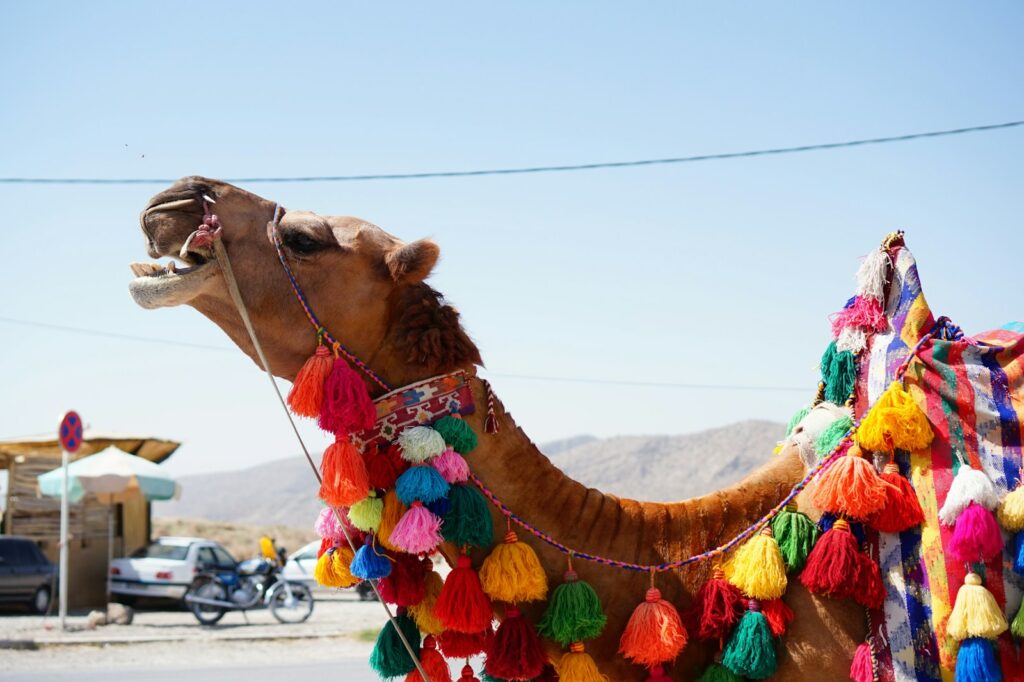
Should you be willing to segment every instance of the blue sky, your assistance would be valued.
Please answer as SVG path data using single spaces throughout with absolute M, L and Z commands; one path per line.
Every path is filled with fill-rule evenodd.
M 0 3 L 0 176 L 176 177 L 195 173 L 219 177 L 378 173 L 588 162 L 722 152 L 934 130 L 1024 118 L 1023 7 L 1018 3 L 602 3 L 591 2 L 495 4 L 182 2 L 166 7 L 143 3 Z M 460 307 L 506 405 L 537 442 L 577 434 L 682 433 L 750 418 L 784 419 L 813 395 L 816 361 L 829 336 L 826 317 L 850 295 L 857 261 L 891 229 L 905 229 L 932 306 L 973 333 L 1020 317 L 1023 128 L 1008 131 L 847 150 L 668 167 L 469 179 L 251 186 L 288 207 L 361 216 L 408 240 L 430 235 L 444 254 L 432 282 Z M 228 469 L 295 454 L 294 442 L 260 374 L 243 355 L 40 331 L 0 322 L 0 437 L 51 431 L 65 408 L 76 408 L 94 428 L 178 438 L 186 444 L 168 464 L 179 473 Z M 0 316 L 228 347 L 219 331 L 191 309 L 142 311 L 127 296 L 128 262 L 146 259 L 135 216 L 159 186 L 72 187 L 0 185 L 5 221 Z M 807 388 L 802 391 L 691 390 L 523 380 L 506 374 Z

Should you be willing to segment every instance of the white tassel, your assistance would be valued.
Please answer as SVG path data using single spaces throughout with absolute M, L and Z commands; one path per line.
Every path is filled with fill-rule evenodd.
M 867 345 L 867 336 L 864 328 L 849 326 L 842 329 L 837 340 L 836 350 L 840 352 L 845 351 L 849 351 L 856 355 L 865 349 Z
M 869 297 L 884 303 L 883 298 L 888 268 L 890 260 L 887 252 L 880 249 L 867 254 L 856 275 L 857 287 L 857 294 L 865 297 Z
M 446 444 L 442 435 L 430 427 L 424 426 L 414 426 L 406 429 L 399 435 L 397 440 L 401 448 L 401 458 L 413 464 L 424 462 L 440 454 L 445 450 Z
M 984 472 L 963 464 L 960 468 L 952 483 L 943 505 L 939 512 L 940 521 L 948 526 L 953 526 L 961 513 L 972 502 L 976 503 L 991 511 L 995 510 L 1000 501 L 1000 495 L 994 484 Z

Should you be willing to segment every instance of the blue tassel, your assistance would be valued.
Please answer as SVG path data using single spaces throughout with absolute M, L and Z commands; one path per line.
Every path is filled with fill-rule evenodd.
M 834 514 L 830 512 L 824 512 L 819 519 L 817 525 L 823 534 L 831 529 L 838 517 Z M 847 519 L 851 531 L 855 537 L 859 545 L 863 545 L 866 541 L 866 537 L 863 525 L 857 522 Z
M 1020 531 L 1015 536 L 1014 542 L 1013 563 L 1013 570 L 1019 574 L 1024 575 L 1024 531 Z
M 398 479 L 396 485 L 396 493 L 399 499 L 406 505 L 411 505 L 413 501 L 418 500 L 425 504 L 429 504 L 447 496 L 449 489 L 449 484 L 434 467 L 427 465 L 416 465 L 405 471 Z
M 388 557 L 375 550 L 375 538 L 372 534 L 368 534 L 363 546 L 358 549 L 351 562 L 350 571 L 354 576 L 366 580 L 373 580 L 387 577 L 391 572 L 391 562 Z
M 955 682 L 999 682 L 1003 679 L 1000 667 L 995 657 L 993 642 L 983 638 L 968 638 L 961 642 L 957 658 L 955 670 Z
M 451 511 L 452 505 L 450 501 L 447 497 L 443 497 L 425 505 L 429 510 L 436 515 L 443 518 L 445 516 Z

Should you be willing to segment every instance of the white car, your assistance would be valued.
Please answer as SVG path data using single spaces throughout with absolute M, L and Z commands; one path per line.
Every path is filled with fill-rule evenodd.
M 124 601 L 139 597 L 181 599 L 194 578 L 201 570 L 234 571 L 237 565 L 236 561 L 226 549 L 218 543 L 201 538 L 183 537 L 161 537 L 133 553 L 130 557 L 112 560 L 110 568 L 111 593 L 120 597 Z
M 282 577 L 289 582 L 302 583 L 312 590 L 324 590 L 335 591 L 335 588 L 323 588 L 318 585 L 314 577 L 314 572 L 318 557 L 317 555 L 322 541 L 316 540 L 305 545 L 288 556 L 282 572 Z M 376 598 L 368 582 L 362 581 L 354 589 L 361 600 L 370 600 Z

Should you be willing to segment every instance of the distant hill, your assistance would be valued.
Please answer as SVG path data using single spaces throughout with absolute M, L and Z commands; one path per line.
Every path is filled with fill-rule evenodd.
M 650 501 L 674 501 L 705 494 L 734 483 L 766 461 L 785 428 L 782 424 L 764 421 L 745 421 L 733 425 L 685 435 L 627 436 L 600 439 L 590 436 L 578 436 L 541 445 L 540 449 L 568 475 L 584 484 L 619 496 Z M 276 525 L 307 529 L 321 508 L 315 497 L 316 489 L 304 458 L 293 457 L 237 471 L 181 477 L 182 495 L 179 500 L 153 503 L 154 516 L 220 521 L 256 525 Z

